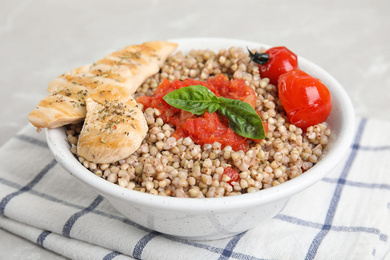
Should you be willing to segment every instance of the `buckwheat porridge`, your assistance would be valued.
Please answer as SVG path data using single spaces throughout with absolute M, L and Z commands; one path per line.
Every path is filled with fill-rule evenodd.
M 277 87 L 269 83 L 268 77 L 261 80 L 258 65 L 252 61 L 245 49 L 232 47 L 215 52 L 208 50 L 193 50 L 186 54 L 178 52 L 169 57 L 159 72 L 146 80 L 133 96 L 139 101 L 142 96 L 152 97 L 156 89 L 167 79 L 171 82 L 177 80 L 183 81 L 188 78 L 204 81 L 222 74 L 231 79 L 243 79 L 248 87 L 253 89 L 256 97 L 254 101 L 255 109 L 267 126 L 265 139 L 257 141 L 243 140 L 248 146 L 244 149 L 233 149 L 231 145 L 222 144 L 217 142 L 200 145 L 189 137 L 177 137 L 175 126 L 163 121 L 162 112 L 157 108 L 140 106 L 143 110 L 149 130 L 139 149 L 129 157 L 111 164 L 99 164 L 88 161 L 77 155 L 77 140 L 83 124 L 75 124 L 67 126 L 68 140 L 72 146 L 71 150 L 85 167 L 98 176 L 125 188 L 157 195 L 194 198 L 230 196 L 257 191 L 281 184 L 300 175 L 315 165 L 320 158 L 327 143 L 331 132 L 325 122 L 308 127 L 305 132 L 289 122 L 278 95 Z

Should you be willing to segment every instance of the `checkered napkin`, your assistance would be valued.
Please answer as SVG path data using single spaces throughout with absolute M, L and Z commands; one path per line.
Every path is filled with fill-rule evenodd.
M 32 126 L 26 127 L 0 148 L 0 227 L 33 242 L 42 247 L 72 259 L 270 259 L 379 259 L 390 258 L 390 122 L 368 119 L 358 119 L 356 129 L 354 143 L 341 164 L 323 180 L 291 199 L 285 209 L 274 218 L 248 231 L 227 239 L 207 242 L 196 242 L 180 240 L 147 230 L 126 219 L 103 198 L 76 180 L 56 163 L 46 144 L 44 134 L 37 134 Z

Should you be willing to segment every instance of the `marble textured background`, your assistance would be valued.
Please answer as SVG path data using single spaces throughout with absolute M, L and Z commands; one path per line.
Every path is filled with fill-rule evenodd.
M 265 43 L 271 45 L 284 45 L 298 54 L 314 62 L 329 72 L 345 87 L 353 102 L 357 116 L 372 117 L 389 120 L 390 82 L 390 2 L 386 0 L 366 1 L 362 0 L 318 1 L 224 0 L 204 0 L 190 1 L 168 0 L 123 0 L 103 1 L 17 0 L 0 0 L 0 105 L 0 146 L 4 143 L 20 129 L 28 123 L 27 115 L 46 94 L 46 87 L 52 79 L 72 68 L 93 62 L 111 52 L 127 45 L 140 43 L 145 41 L 189 37 L 217 37 L 234 38 Z M 51 259 L 59 257 L 0 229 L 0 258 L 9 259 Z

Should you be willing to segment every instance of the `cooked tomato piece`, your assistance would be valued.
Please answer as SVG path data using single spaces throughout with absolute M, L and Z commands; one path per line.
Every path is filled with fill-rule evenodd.
M 239 173 L 236 171 L 231 167 L 226 167 L 223 173 L 224 174 L 230 177 L 231 179 L 231 180 L 227 182 L 230 184 L 233 182 L 234 182 L 238 181 L 240 177 L 239 178 Z
M 246 85 L 244 80 L 240 79 L 229 80 L 227 77 L 221 74 L 206 81 L 202 81 L 191 79 L 186 79 L 183 81 L 176 80 L 172 82 L 168 80 L 164 80 L 160 86 L 155 91 L 152 97 L 142 96 L 137 101 L 143 104 L 145 109 L 149 107 L 158 108 L 161 114 L 160 116 L 164 122 L 174 125 L 177 131 L 172 135 L 177 139 L 188 136 L 196 143 L 200 145 L 217 142 L 221 143 L 223 148 L 229 144 L 234 151 L 242 150 L 247 151 L 252 140 L 243 137 L 235 133 L 229 126 L 228 120 L 224 117 L 215 112 L 211 114 L 207 112 L 201 116 L 197 116 L 183 110 L 171 106 L 163 100 L 163 97 L 170 92 L 183 87 L 194 85 L 202 85 L 208 88 L 217 96 L 222 96 L 226 98 L 237 99 L 248 103 L 255 108 L 256 98 L 255 91 L 250 87 Z

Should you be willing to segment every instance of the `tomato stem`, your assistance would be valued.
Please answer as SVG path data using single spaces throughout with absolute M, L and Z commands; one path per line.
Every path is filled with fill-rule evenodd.
M 247 46 L 248 53 L 249 51 L 249 56 L 252 61 L 258 64 L 264 64 L 268 62 L 269 60 L 269 55 L 266 53 L 261 53 L 257 52 L 253 53 L 250 51 L 248 47 Z

